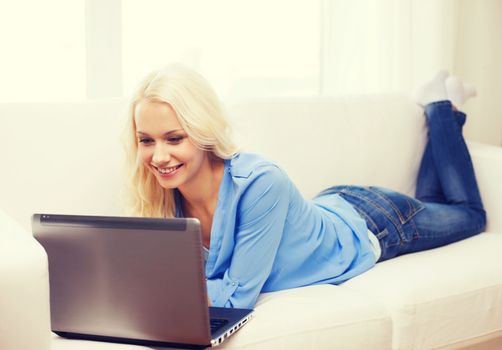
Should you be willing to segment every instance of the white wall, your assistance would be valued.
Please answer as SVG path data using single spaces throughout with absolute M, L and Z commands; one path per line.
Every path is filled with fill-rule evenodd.
M 470 117 L 465 129 L 465 133 L 468 138 L 474 140 L 502 146 L 502 20 L 502 1 L 498 0 L 459 0 L 459 8 L 457 20 L 457 37 L 454 72 L 473 84 L 478 89 L 478 96 L 464 107 Z

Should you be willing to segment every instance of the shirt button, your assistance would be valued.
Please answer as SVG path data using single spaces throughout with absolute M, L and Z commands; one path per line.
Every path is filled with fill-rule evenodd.
M 237 284 L 234 282 L 232 282 L 232 286 L 235 286 Z

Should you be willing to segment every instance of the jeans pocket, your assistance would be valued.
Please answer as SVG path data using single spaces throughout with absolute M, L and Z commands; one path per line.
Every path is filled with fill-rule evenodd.
M 405 224 L 415 216 L 419 212 L 425 208 L 425 205 L 420 201 L 416 199 L 388 189 L 380 187 L 371 186 L 370 189 L 388 203 L 394 210 L 398 217 L 401 224 Z
M 372 218 L 372 217 L 355 205 L 354 208 L 358 213 L 365 221 L 367 225 L 368 230 L 376 236 L 378 240 L 380 240 L 386 237 L 389 233 L 388 229 L 377 224 Z
M 385 229 L 379 232 L 376 232 L 374 233 L 377 238 L 379 241 L 383 239 L 388 236 L 389 232 L 387 228 L 385 228 Z

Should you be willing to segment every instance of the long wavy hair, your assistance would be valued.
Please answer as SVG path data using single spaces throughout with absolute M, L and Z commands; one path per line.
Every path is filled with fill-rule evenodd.
M 202 150 L 209 152 L 210 159 L 218 158 L 223 159 L 231 158 L 239 150 L 233 139 L 231 126 L 222 107 L 218 97 L 206 79 L 196 72 L 184 66 L 175 64 L 153 72 L 147 75 L 140 84 L 130 103 L 124 137 L 126 164 L 126 192 L 127 198 L 126 210 L 128 215 L 146 217 L 174 217 L 176 213 L 174 191 L 162 188 L 152 173 L 138 158 L 138 139 L 136 134 L 135 115 L 136 107 L 139 102 L 145 100 L 166 103 L 170 105 L 175 112 L 179 122 L 193 143 Z

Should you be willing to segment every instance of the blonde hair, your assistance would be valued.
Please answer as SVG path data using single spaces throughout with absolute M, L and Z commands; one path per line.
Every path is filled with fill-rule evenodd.
M 229 159 L 239 150 L 233 140 L 231 127 L 222 108 L 218 97 L 210 85 L 201 75 L 190 69 L 181 65 L 171 65 L 165 68 L 150 73 L 140 84 L 130 103 L 125 133 L 127 188 L 127 213 L 132 216 L 153 217 L 174 217 L 176 213 L 174 191 L 161 187 L 153 174 L 138 160 L 138 145 L 135 121 L 135 112 L 137 104 L 143 100 L 167 103 L 172 107 L 176 114 L 179 122 L 194 144 L 201 149 L 207 151 L 212 158 Z

